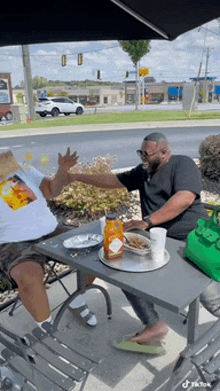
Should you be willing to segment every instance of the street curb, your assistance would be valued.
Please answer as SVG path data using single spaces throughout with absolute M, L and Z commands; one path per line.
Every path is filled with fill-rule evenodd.
M 115 124 L 108 124 L 86 125 L 80 125 L 60 126 L 44 128 L 33 128 L 17 130 L 0 130 L 0 138 L 24 137 L 31 136 L 46 135 L 59 134 L 92 132 L 107 131 L 130 130 L 135 129 L 168 128 L 178 127 L 183 128 L 188 127 L 211 126 L 220 126 L 220 119 L 214 119 L 209 120 L 191 120 L 179 121 L 157 122 L 141 122 L 124 124 L 113 123 Z

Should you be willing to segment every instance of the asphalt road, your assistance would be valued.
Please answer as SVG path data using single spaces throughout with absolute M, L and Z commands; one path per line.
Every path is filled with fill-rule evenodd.
M 135 151 L 140 148 L 143 138 L 148 134 L 155 131 L 164 133 L 168 138 L 171 144 L 173 154 L 183 154 L 195 158 L 199 157 L 199 145 L 207 136 L 211 135 L 220 134 L 219 127 L 211 126 L 200 126 L 198 127 L 186 127 L 160 128 L 156 127 L 154 128 L 121 130 L 63 134 L 47 135 L 2 139 L 0 143 L 0 152 L 9 147 L 19 162 L 23 162 L 27 153 L 32 151 L 33 157 L 32 164 L 47 175 L 55 172 L 57 168 L 57 162 L 58 152 L 65 153 L 69 145 L 72 151 L 77 150 L 79 156 L 82 161 L 91 163 L 94 157 L 110 155 L 118 157 L 113 168 L 121 168 L 133 166 L 141 162 Z M 51 162 L 44 168 L 41 164 L 41 156 L 48 156 Z
M 95 111 L 98 114 L 111 113 L 122 112 L 120 113 L 131 112 L 135 111 L 135 105 L 115 105 L 111 106 L 107 105 L 102 106 L 94 107 L 84 107 L 84 115 L 93 115 Z M 182 103 L 174 102 L 168 102 L 170 103 L 165 102 L 160 104 L 140 105 L 138 106 L 138 110 L 141 111 L 182 111 Z M 198 110 L 201 112 L 220 112 L 220 103 L 199 103 L 198 106 Z M 48 114 L 45 118 L 41 118 L 38 114 L 37 119 L 43 122 L 53 120 L 55 118 Z M 55 119 L 64 118 L 64 114 L 62 114 Z M 72 117 L 76 116 L 73 113 Z

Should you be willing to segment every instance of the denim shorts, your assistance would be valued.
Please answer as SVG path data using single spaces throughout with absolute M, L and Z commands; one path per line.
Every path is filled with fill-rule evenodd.
M 13 287 L 16 287 L 16 283 L 10 276 L 10 272 L 13 267 L 21 263 L 28 261 L 36 262 L 40 264 L 44 271 L 44 266 L 46 262 L 48 262 L 52 258 L 39 253 L 34 250 L 34 244 L 35 244 L 43 240 L 45 240 L 55 236 L 59 234 L 64 233 L 71 229 L 72 227 L 62 225 L 58 225 L 56 229 L 51 233 L 38 239 L 34 240 L 17 242 L 13 242 L 7 243 L 0 245 L 0 270 L 11 282 Z

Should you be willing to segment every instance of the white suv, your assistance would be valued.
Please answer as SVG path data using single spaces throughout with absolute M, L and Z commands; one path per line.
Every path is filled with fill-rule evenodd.
M 61 98 L 55 97 L 57 98 L 43 98 L 39 99 L 39 102 L 36 108 L 36 113 L 37 113 L 42 117 L 46 117 L 47 114 L 51 114 L 54 118 L 55 117 L 62 113 L 67 116 L 71 114 L 72 113 L 79 115 L 83 114 L 84 110 L 84 108 L 82 104 L 73 102 L 70 99 L 61 97 Z

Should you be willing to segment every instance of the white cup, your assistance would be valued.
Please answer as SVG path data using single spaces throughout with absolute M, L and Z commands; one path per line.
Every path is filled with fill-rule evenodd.
M 164 253 L 166 240 L 166 236 L 167 230 L 164 228 L 155 227 L 150 229 L 151 252 L 151 257 L 154 262 L 159 265 L 164 263 Z
M 105 216 L 99 219 L 101 227 L 101 234 L 104 235 L 104 231 L 106 223 L 106 217 Z

